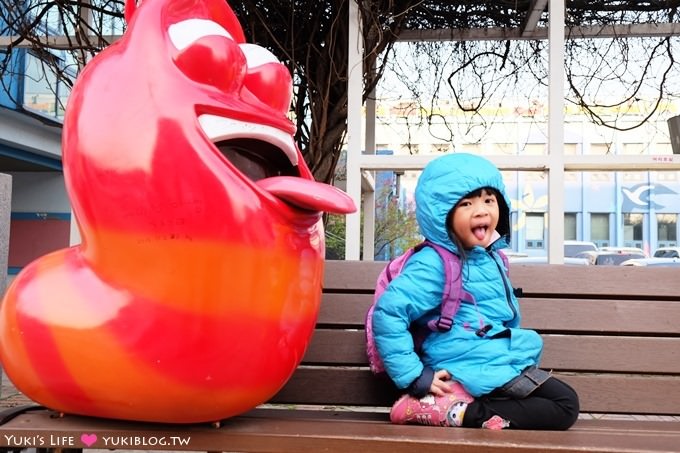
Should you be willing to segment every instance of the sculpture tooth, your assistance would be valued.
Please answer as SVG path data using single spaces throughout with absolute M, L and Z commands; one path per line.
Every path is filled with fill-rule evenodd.
M 298 166 L 298 156 L 293 138 L 288 134 L 274 127 L 241 121 L 229 118 L 205 114 L 198 117 L 199 123 L 203 131 L 206 135 L 213 143 L 236 138 L 249 138 L 264 141 L 275 146 L 283 151 L 293 166 Z

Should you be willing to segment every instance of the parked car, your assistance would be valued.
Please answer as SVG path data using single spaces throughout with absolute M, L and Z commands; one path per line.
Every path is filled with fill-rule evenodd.
M 514 263 L 519 264 L 548 264 L 547 256 L 515 257 L 511 256 L 507 258 L 512 265 Z M 588 259 L 583 258 L 569 257 L 564 257 L 564 264 L 569 265 L 589 265 L 590 263 Z
M 630 259 L 648 258 L 642 251 L 628 250 L 601 250 L 597 252 L 583 252 L 589 254 L 588 257 L 590 261 L 590 264 L 597 265 L 619 265 L 623 262 Z
M 597 251 L 598 249 L 595 243 L 588 241 L 564 240 L 564 257 L 576 257 L 580 253 L 588 251 Z
M 514 251 L 511 249 L 505 248 L 507 249 L 501 249 L 501 250 L 509 260 L 510 259 L 517 257 L 526 257 L 529 255 L 527 254 L 522 252 L 518 252 Z
M 649 258 L 630 259 L 625 261 L 620 264 L 623 266 L 639 266 L 662 267 L 680 267 L 680 258 L 666 258 L 653 257 Z
M 680 258 L 680 247 L 661 247 L 656 249 L 652 257 L 659 258 Z
M 640 248 L 634 247 L 627 247 L 609 246 L 604 247 L 600 247 L 599 251 L 613 252 L 626 253 L 638 253 L 644 255 L 644 257 L 648 257 L 646 252 Z
M 596 251 L 589 250 L 581 252 L 580 252 L 573 257 L 578 258 L 587 259 L 589 263 L 590 264 L 594 264 L 595 260 L 596 257 L 598 252 Z

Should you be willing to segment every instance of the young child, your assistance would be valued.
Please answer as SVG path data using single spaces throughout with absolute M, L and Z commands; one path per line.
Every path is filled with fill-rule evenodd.
M 424 340 L 420 354 L 416 354 L 409 327 L 413 323 L 423 324 L 438 316 L 444 285 L 444 270 L 442 260 L 434 249 L 426 247 L 411 257 L 402 271 L 390 284 L 375 306 L 373 324 L 376 345 L 388 374 L 397 386 L 407 391 L 391 408 L 391 422 L 463 427 L 566 430 L 577 420 L 579 409 L 578 396 L 570 386 L 537 367 L 542 353 L 542 338 L 534 331 L 520 328 L 519 306 L 498 250 L 508 246 L 510 237 L 510 205 L 500 173 L 494 165 L 484 158 L 468 154 L 456 153 L 439 157 L 428 164 L 420 176 L 416 190 L 416 215 L 422 236 L 460 256 L 463 289 L 471 295 L 463 298 L 451 331 L 432 333 Z

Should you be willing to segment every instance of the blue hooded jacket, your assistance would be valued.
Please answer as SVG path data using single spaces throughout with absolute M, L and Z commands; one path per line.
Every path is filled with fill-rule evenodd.
M 408 329 L 412 323 L 424 323 L 438 316 L 443 292 L 445 275 L 442 260 L 434 249 L 426 247 L 411 257 L 402 271 L 390 284 L 375 306 L 373 320 L 375 342 L 388 374 L 398 387 L 406 388 L 419 378 L 426 367 L 436 370 L 445 369 L 475 397 L 487 394 L 519 375 L 527 366 L 538 365 L 542 350 L 542 339 L 535 331 L 520 328 L 519 306 L 502 260 L 496 251 L 508 246 L 510 230 L 510 204 L 500 172 L 492 163 L 481 157 L 460 152 L 436 158 L 427 165 L 420 176 L 416 189 L 416 215 L 422 235 L 431 241 L 461 256 L 461 252 L 450 238 L 446 224 L 449 211 L 463 198 L 475 190 L 485 187 L 495 188 L 502 196 L 503 200 L 498 200 L 500 213 L 497 231 L 501 237 L 486 248 L 477 246 L 465 251 L 461 267 L 464 289 L 475 297 L 476 304 L 471 300 L 463 300 L 454 320 L 454 327 L 448 332 L 430 334 L 424 341 L 420 357 L 414 350 L 413 339 Z M 475 332 L 483 325 L 490 330 L 482 337 Z

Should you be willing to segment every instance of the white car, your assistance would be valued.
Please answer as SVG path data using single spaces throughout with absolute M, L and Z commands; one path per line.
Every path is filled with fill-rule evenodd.
M 548 264 L 547 256 L 516 257 L 510 256 L 508 259 L 510 264 Z M 566 257 L 564 259 L 564 264 L 569 265 L 589 265 L 590 261 L 586 258 Z
M 600 251 L 606 252 L 627 253 L 636 253 L 644 255 L 646 258 L 649 255 L 645 251 L 640 248 L 634 247 L 626 247 L 610 246 L 608 247 L 600 247 Z
M 564 240 L 564 257 L 576 257 L 579 253 L 591 251 L 597 251 L 598 249 L 595 243 L 588 241 Z
M 680 258 L 680 247 L 661 247 L 655 250 L 652 256 L 656 258 Z
M 662 267 L 680 267 L 680 258 L 653 258 L 646 258 L 630 259 L 625 261 L 620 264 L 622 266 L 639 266 Z

